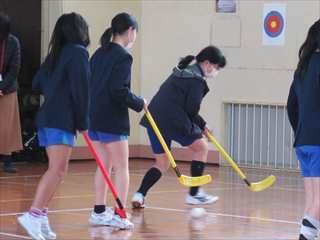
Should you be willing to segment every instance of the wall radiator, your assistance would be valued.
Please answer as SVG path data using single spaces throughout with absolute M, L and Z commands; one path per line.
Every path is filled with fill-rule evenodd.
M 292 146 L 293 144 L 294 135 L 288 119 L 285 105 L 256 104 L 252 103 L 225 102 L 226 116 L 225 137 L 226 135 L 226 148 L 235 161 L 242 166 L 267 168 L 298 170 L 299 166 Z M 225 164 L 222 159 L 220 164 Z

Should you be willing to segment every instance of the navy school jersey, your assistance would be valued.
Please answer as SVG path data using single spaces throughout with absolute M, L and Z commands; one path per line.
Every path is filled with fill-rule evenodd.
M 88 129 L 89 95 L 89 80 L 90 76 L 89 55 L 85 47 L 81 45 L 69 44 L 63 48 L 58 59 L 55 67 L 53 71 L 49 71 L 45 63 L 42 64 L 33 81 L 33 90 L 44 97 L 44 101 L 37 115 L 36 124 L 38 128 L 56 128 L 75 133 L 77 131 L 83 131 Z
M 294 131 L 295 135 L 295 139 L 294 146 L 313 145 L 320 145 L 320 53 L 314 53 L 311 58 L 307 69 L 302 80 L 297 73 L 294 75 L 294 79 L 291 86 L 287 102 L 287 108 L 289 120 Z
M 177 136 L 183 136 L 193 138 L 201 138 L 203 130 L 206 124 L 203 118 L 199 114 L 201 103 L 204 97 L 209 91 L 208 85 L 204 79 L 203 73 L 199 65 L 195 64 L 183 69 L 175 68 L 167 80 L 163 83 L 158 91 L 151 101 L 148 107 L 163 135 L 169 138 L 173 138 Z M 140 124 L 146 127 L 150 127 L 146 117 L 143 117 Z
M 90 61 L 91 70 L 92 74 L 90 82 L 90 130 L 122 135 L 130 135 L 129 111 L 128 113 L 129 108 L 137 112 L 142 111 L 144 104 L 144 100 L 131 92 L 131 68 L 133 60 L 132 57 L 124 48 L 117 44 L 112 42 L 105 47 L 101 47 L 95 52 Z

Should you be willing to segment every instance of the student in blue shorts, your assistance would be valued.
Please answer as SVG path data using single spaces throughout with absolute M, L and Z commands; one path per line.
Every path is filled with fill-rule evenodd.
M 304 181 L 305 195 L 305 209 L 304 216 L 301 222 L 300 235 L 300 240 L 311 240 L 316 239 L 320 229 L 320 20 L 317 20 L 310 28 L 306 39 L 299 51 L 299 61 L 290 90 L 287 103 L 287 109 L 290 122 L 295 134 L 295 140 L 294 145 Z
M 169 148 L 172 141 L 177 142 L 183 146 L 188 147 L 193 153 L 191 167 L 191 176 L 199 176 L 203 175 L 204 168 L 207 161 L 208 148 L 206 140 L 202 137 L 206 127 L 206 123 L 199 114 L 201 102 L 205 96 L 209 91 L 207 80 L 216 76 L 221 68 L 227 64 L 225 58 L 219 49 L 213 46 L 209 46 L 201 50 L 197 56 L 188 56 L 182 59 L 167 80 L 161 86 L 148 107 L 156 122 Z M 168 170 L 169 166 L 169 162 L 165 153 L 150 125 L 144 116 L 141 123 L 147 130 L 152 149 L 156 159 L 156 163 L 145 175 L 138 190 L 134 195 L 132 199 L 132 204 L 134 208 L 144 208 L 144 200 L 151 187 L 161 178 L 162 174 Z M 185 200 L 186 204 L 210 204 L 217 201 L 219 197 L 210 195 L 198 187 L 191 187 L 190 191 Z
M 89 57 L 86 47 L 88 46 L 89 42 L 88 26 L 85 20 L 77 13 L 71 13 L 69 14 L 63 14 L 58 20 L 55 26 L 51 39 L 49 47 L 49 52 L 44 62 L 41 66 L 33 81 L 33 89 L 38 93 L 43 95 L 44 101 L 38 113 L 37 118 L 38 137 L 40 145 L 46 148 L 47 153 L 49 160 L 49 168 L 42 177 L 40 181 L 31 207 L 29 211 L 18 218 L 19 222 L 32 238 L 37 240 L 52 239 L 56 239 L 56 235 L 52 230 L 49 224 L 48 217 L 48 205 L 63 178 L 66 174 L 68 169 L 68 164 L 77 131 L 83 132 L 87 130 L 88 126 L 89 90 L 89 80 L 90 76 Z
M 115 176 L 114 181 L 115 187 L 119 193 L 119 198 L 124 205 L 126 204 L 129 184 L 128 153 L 128 136 L 130 132 L 129 119 L 129 109 L 139 112 L 143 110 L 145 103 L 144 99 L 135 95 L 130 89 L 131 81 L 131 68 L 133 59 L 128 51 L 132 46 L 135 41 L 138 27 L 136 19 L 133 16 L 126 13 L 121 13 L 112 18 L 111 27 L 107 29 L 101 38 L 101 46 L 94 54 L 90 61 L 92 75 L 90 83 L 90 119 L 89 136 L 93 141 L 98 153 L 109 173 L 113 168 Z M 124 229 L 129 229 L 133 228 L 133 224 L 127 219 L 121 218 L 117 213 L 117 207 L 114 212 L 106 206 L 106 184 L 101 171 L 97 169 L 95 180 L 95 190 L 96 194 L 94 210 L 90 215 L 89 222 L 93 225 L 106 225 Z

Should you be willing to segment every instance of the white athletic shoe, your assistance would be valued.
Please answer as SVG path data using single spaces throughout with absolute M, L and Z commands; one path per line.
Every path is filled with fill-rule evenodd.
M 119 228 L 121 230 L 130 230 L 134 228 L 134 224 L 129 220 L 126 218 L 122 218 L 119 216 L 120 215 L 114 214 L 112 220 L 111 220 L 109 225 L 110 227 Z
M 21 226 L 26 230 L 29 235 L 30 236 L 35 240 L 45 240 L 45 239 L 41 232 L 41 217 L 35 217 L 28 213 L 26 213 L 19 217 L 18 216 L 18 221 Z
M 200 189 L 199 189 L 197 194 L 194 196 L 190 196 L 192 195 L 188 194 L 185 200 L 186 205 L 187 204 L 194 205 L 200 205 L 211 204 L 217 201 L 218 201 L 219 197 L 207 194 L 204 190 Z
M 142 194 L 138 192 L 134 193 L 134 194 L 131 201 L 133 209 L 134 208 L 145 208 L 145 203 L 143 194 Z
M 107 208 L 105 212 L 98 214 L 93 211 L 92 212 L 89 219 L 89 223 L 92 225 L 103 226 L 109 226 L 114 214 L 112 209 L 111 208 Z
M 50 226 L 49 221 L 47 216 L 43 216 L 39 218 L 41 218 L 41 232 L 43 237 L 48 240 L 55 240 L 57 237 L 56 233 L 54 233 Z

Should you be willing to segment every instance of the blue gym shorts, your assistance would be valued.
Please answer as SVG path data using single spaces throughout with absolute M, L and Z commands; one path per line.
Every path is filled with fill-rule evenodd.
M 128 135 L 122 135 L 106 133 L 101 132 L 97 131 L 89 131 L 88 135 L 92 141 L 99 141 L 99 142 L 107 144 L 108 143 L 121 141 L 128 140 Z
M 303 177 L 320 177 L 320 146 L 304 145 L 306 146 L 301 146 L 296 148 L 296 154 L 298 159 L 300 163 L 300 167 L 302 174 Z
M 164 136 L 163 137 L 169 149 L 171 150 L 171 142 L 174 141 L 185 147 L 190 145 L 195 141 L 202 138 L 197 137 L 185 136 L 181 136 L 176 135 L 169 138 Z M 148 135 L 151 145 L 152 149 L 154 154 L 161 154 L 165 153 L 165 152 L 162 146 L 153 130 L 151 128 L 147 127 L 147 131 Z
M 75 143 L 75 136 L 74 134 L 61 129 L 53 128 L 41 128 L 39 129 L 38 130 L 38 137 L 39 145 L 42 147 L 48 147 L 54 145 L 67 145 L 71 147 L 73 147 Z

